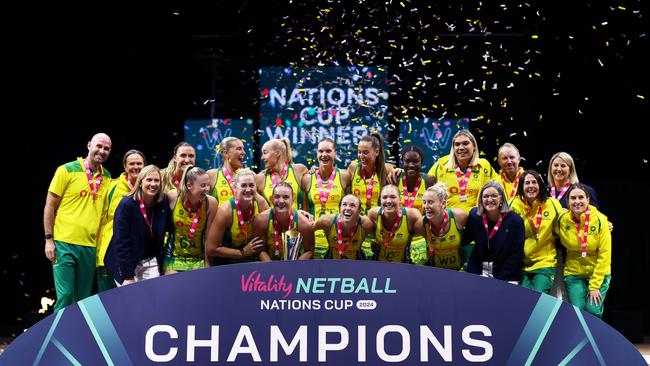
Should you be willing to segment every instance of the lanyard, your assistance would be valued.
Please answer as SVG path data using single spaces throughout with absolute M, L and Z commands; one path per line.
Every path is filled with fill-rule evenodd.
M 224 176 L 234 195 L 235 189 L 235 187 L 231 177 L 230 173 L 226 167 L 224 166 L 221 167 Z
M 557 197 L 556 196 L 556 190 L 555 186 L 552 186 L 551 189 L 551 196 L 556 199 L 559 200 L 563 197 L 567 190 L 570 188 L 571 184 L 569 183 L 568 183 L 564 185 L 561 191 Z
M 287 161 L 284 166 L 281 172 L 280 176 L 280 180 L 284 179 L 285 176 L 288 170 L 289 163 Z M 278 181 L 278 180 L 275 176 L 275 174 L 272 170 L 270 174 L 271 175 L 272 185 L 274 187 L 277 185 Z
M 499 218 L 497 222 L 490 232 L 488 234 L 488 224 L 487 215 L 485 214 L 482 215 L 482 220 L 483 224 L 487 237 L 488 249 L 489 247 L 489 242 L 492 237 L 496 234 L 499 229 L 504 217 L 505 217 L 506 213 L 503 213 Z
M 152 224 L 153 218 L 152 216 L 152 221 L 149 221 L 143 199 L 140 199 L 139 201 L 139 205 L 141 213 L 144 218 L 146 222 L 147 227 L 148 227 L 150 232 L 153 238 L 152 228 Z
M 385 252 L 387 252 L 388 246 L 392 240 L 398 227 L 402 220 L 402 211 L 401 208 L 398 212 L 396 220 L 390 232 L 386 230 L 384 230 L 383 241 L 383 245 Z
M 185 205 L 187 209 L 187 213 L 189 218 L 192 219 L 192 223 L 189 230 L 188 235 L 189 239 L 193 240 L 195 235 L 196 229 L 197 228 L 200 217 L 200 208 L 192 215 L 191 211 L 191 207 L 189 199 L 185 200 Z

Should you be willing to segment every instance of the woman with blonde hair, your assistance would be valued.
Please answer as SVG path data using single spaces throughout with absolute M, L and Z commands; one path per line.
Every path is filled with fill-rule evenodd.
M 165 274 L 202 268 L 206 266 L 204 244 L 207 228 L 211 227 L 213 219 L 216 215 L 218 204 L 215 198 L 209 195 L 210 185 L 210 180 L 205 170 L 199 167 L 187 165 L 180 182 L 180 191 L 174 190 L 167 192 L 173 225 L 170 229 L 165 248 L 165 256 L 163 268 Z
M 258 192 L 265 198 L 271 207 L 273 207 L 272 197 L 274 187 L 281 182 L 286 182 L 292 189 L 294 195 L 292 207 L 296 211 L 302 203 L 303 199 L 302 192 L 300 185 L 303 175 L 307 173 L 307 168 L 302 164 L 294 164 L 292 158 L 292 151 L 290 141 L 286 138 L 268 140 L 262 147 L 262 159 L 266 168 L 256 176 L 256 184 Z
M 165 229 L 169 213 L 167 196 L 161 192 L 161 177 L 160 170 L 154 165 L 148 165 L 140 170 L 131 192 L 126 196 L 122 198 L 115 212 L 113 234 L 107 250 L 104 262 L 108 271 L 119 285 L 125 285 L 151 278 L 158 277 L 163 258 L 163 245 Z
M 233 197 L 235 189 L 235 185 L 233 181 L 235 175 L 240 168 L 242 168 L 245 156 L 245 149 L 243 141 L 239 138 L 230 136 L 223 139 L 216 150 L 222 155 L 222 166 L 216 169 L 211 169 L 206 172 L 210 178 L 210 185 L 211 195 L 216 198 L 219 204 L 227 202 Z
M 162 178 L 162 189 L 164 194 L 173 189 L 179 190 L 180 182 L 185 169 L 188 165 L 195 166 L 196 154 L 194 147 L 190 144 L 188 142 L 182 141 L 175 146 L 173 155 L 166 168 L 161 170 Z
M 423 205 L 424 215 L 421 220 L 422 225 L 415 225 L 423 229 L 427 245 L 427 265 L 454 270 L 460 270 L 468 259 L 463 257 L 463 252 L 461 248 L 463 232 L 468 216 L 467 212 L 459 208 L 447 208 L 447 195 L 448 189 L 445 183 L 437 183 L 426 189 L 423 198 Z
M 567 208 L 566 193 L 572 184 L 578 183 L 579 181 L 574 161 L 570 154 L 563 152 L 558 152 L 552 156 L 549 162 L 548 170 L 547 174 L 548 188 L 551 197 L 557 199 L 564 208 Z M 598 208 L 599 207 L 595 190 L 591 187 L 583 183 L 590 196 L 590 204 Z
M 428 174 L 436 177 L 438 182 L 443 182 L 449 187 L 448 195 L 447 206 L 451 208 L 461 208 L 468 212 L 479 203 L 478 196 L 482 186 L 489 181 L 499 178 L 495 171 L 487 160 L 479 157 L 479 149 L 475 138 L 471 132 L 467 130 L 460 130 L 453 137 L 449 154 L 441 158 L 433 165 Z

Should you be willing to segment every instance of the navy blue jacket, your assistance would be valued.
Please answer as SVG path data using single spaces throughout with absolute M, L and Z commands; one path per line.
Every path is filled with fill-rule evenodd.
M 135 269 L 141 259 L 144 252 L 145 235 L 149 229 L 140 210 L 139 203 L 126 195 L 120 202 L 115 213 L 113 225 L 113 235 L 108 247 L 104 260 L 105 266 L 108 271 L 118 283 L 122 283 L 126 278 L 133 278 Z M 161 202 L 154 205 L 153 214 L 152 230 L 154 242 L 158 250 L 156 256 L 160 267 L 162 265 L 163 253 L 164 235 L 169 212 L 169 204 L 166 195 Z
M 494 278 L 507 281 L 520 281 L 522 277 L 524 249 L 525 235 L 524 236 L 525 228 L 523 219 L 518 215 L 511 211 L 506 214 L 499 229 L 489 242 L 494 251 L 492 259 L 493 265 L 493 274 Z M 477 214 L 477 209 L 475 206 L 470 212 L 467 223 L 464 230 L 463 241 L 465 243 L 475 242 L 475 245 L 467 264 L 467 272 L 481 275 L 483 258 L 487 255 L 488 249 L 487 235 L 482 221 L 482 217 Z M 490 225 L 490 232 L 492 227 L 494 225 Z

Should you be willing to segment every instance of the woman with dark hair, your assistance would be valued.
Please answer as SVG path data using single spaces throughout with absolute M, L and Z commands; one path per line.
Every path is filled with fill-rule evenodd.
M 556 259 L 555 237 L 553 233 L 557 218 L 564 210 L 556 199 L 549 197 L 540 174 L 534 170 L 527 170 L 520 176 L 515 197 L 510 202 L 511 209 L 524 220 L 525 230 L 524 259 L 523 258 L 524 270 L 521 285 L 526 288 L 549 294 L 554 282 Z
M 524 245 L 524 223 L 520 216 L 511 211 L 505 198 L 505 194 L 501 185 L 495 181 L 491 181 L 482 186 L 478 196 L 478 207 L 471 209 L 465 229 L 463 240 L 464 244 L 474 241 L 476 243 L 467 263 L 467 272 L 478 274 L 488 277 L 502 280 L 517 284 L 521 280 L 523 263 Z
M 180 190 L 180 182 L 186 167 L 195 165 L 196 155 L 194 147 L 190 144 L 184 141 L 175 146 L 173 155 L 168 164 L 167 168 L 161 170 L 162 178 L 162 189 L 164 194 L 173 189 Z
M 113 228 L 115 212 L 122 198 L 127 195 L 133 188 L 140 172 L 146 164 L 146 159 L 143 153 L 133 149 L 126 152 L 123 158 L 123 162 L 124 172 L 116 179 L 111 180 L 108 189 L 108 193 L 105 197 L 104 206 L 104 210 L 99 230 L 97 234 L 97 279 L 98 293 L 116 287 L 114 279 L 107 271 L 104 265 L 104 259 L 106 251 L 113 235 Z
M 608 227 L 607 217 L 594 206 L 590 204 L 590 196 L 587 188 L 584 184 L 575 183 L 566 192 L 569 210 L 562 213 L 558 218 L 556 231 L 562 244 L 567 250 L 567 256 L 564 268 L 564 279 L 569 301 L 573 305 L 601 318 L 604 308 L 603 303 L 608 290 L 611 278 L 611 233 Z
M 205 246 L 206 230 L 211 226 L 217 211 L 218 204 L 215 198 L 209 195 L 210 185 L 210 180 L 205 170 L 199 167 L 187 165 L 180 181 L 180 191 L 175 189 L 167 192 L 171 212 L 170 215 L 172 223 L 165 246 L 165 257 L 163 267 L 165 274 L 169 274 L 184 271 L 199 269 L 210 265 L 206 263 Z
M 122 198 L 115 212 L 112 238 L 108 246 L 104 262 L 108 271 L 119 285 L 125 285 L 159 276 L 163 257 L 163 245 L 165 229 L 168 218 L 168 203 L 166 195 L 161 192 L 161 177 L 160 170 L 154 165 L 149 165 L 141 169 L 132 189 L 128 195 Z
M 388 182 L 388 176 L 392 173 L 393 167 L 385 162 L 384 142 L 381 134 L 377 131 L 374 131 L 369 134 L 362 137 L 358 144 L 358 160 L 351 162 L 348 167 L 348 171 L 351 176 L 351 193 L 361 198 L 361 215 L 367 215 L 370 209 L 379 205 L 380 194 L 381 190 Z M 367 257 L 373 257 L 373 251 L 371 247 L 373 238 L 367 237 L 362 245 L 363 251 Z
M 403 207 L 416 209 L 422 214 L 424 213 L 423 204 L 423 197 L 427 188 L 436 183 L 436 177 L 422 173 L 422 163 L 424 160 L 424 152 L 418 147 L 414 145 L 408 145 L 402 151 L 402 163 L 403 171 L 399 174 L 397 186 L 400 193 L 400 203 Z M 428 259 L 427 252 L 427 244 L 425 238 L 420 235 L 416 235 L 412 238 L 410 254 L 412 262 L 416 264 L 426 264 Z

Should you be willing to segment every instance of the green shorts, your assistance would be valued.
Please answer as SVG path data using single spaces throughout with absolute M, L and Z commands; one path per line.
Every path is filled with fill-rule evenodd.
M 171 270 L 177 271 L 179 272 L 200 269 L 205 267 L 205 261 L 203 257 L 199 258 L 193 257 L 167 257 L 164 259 L 163 270 L 165 272 Z

